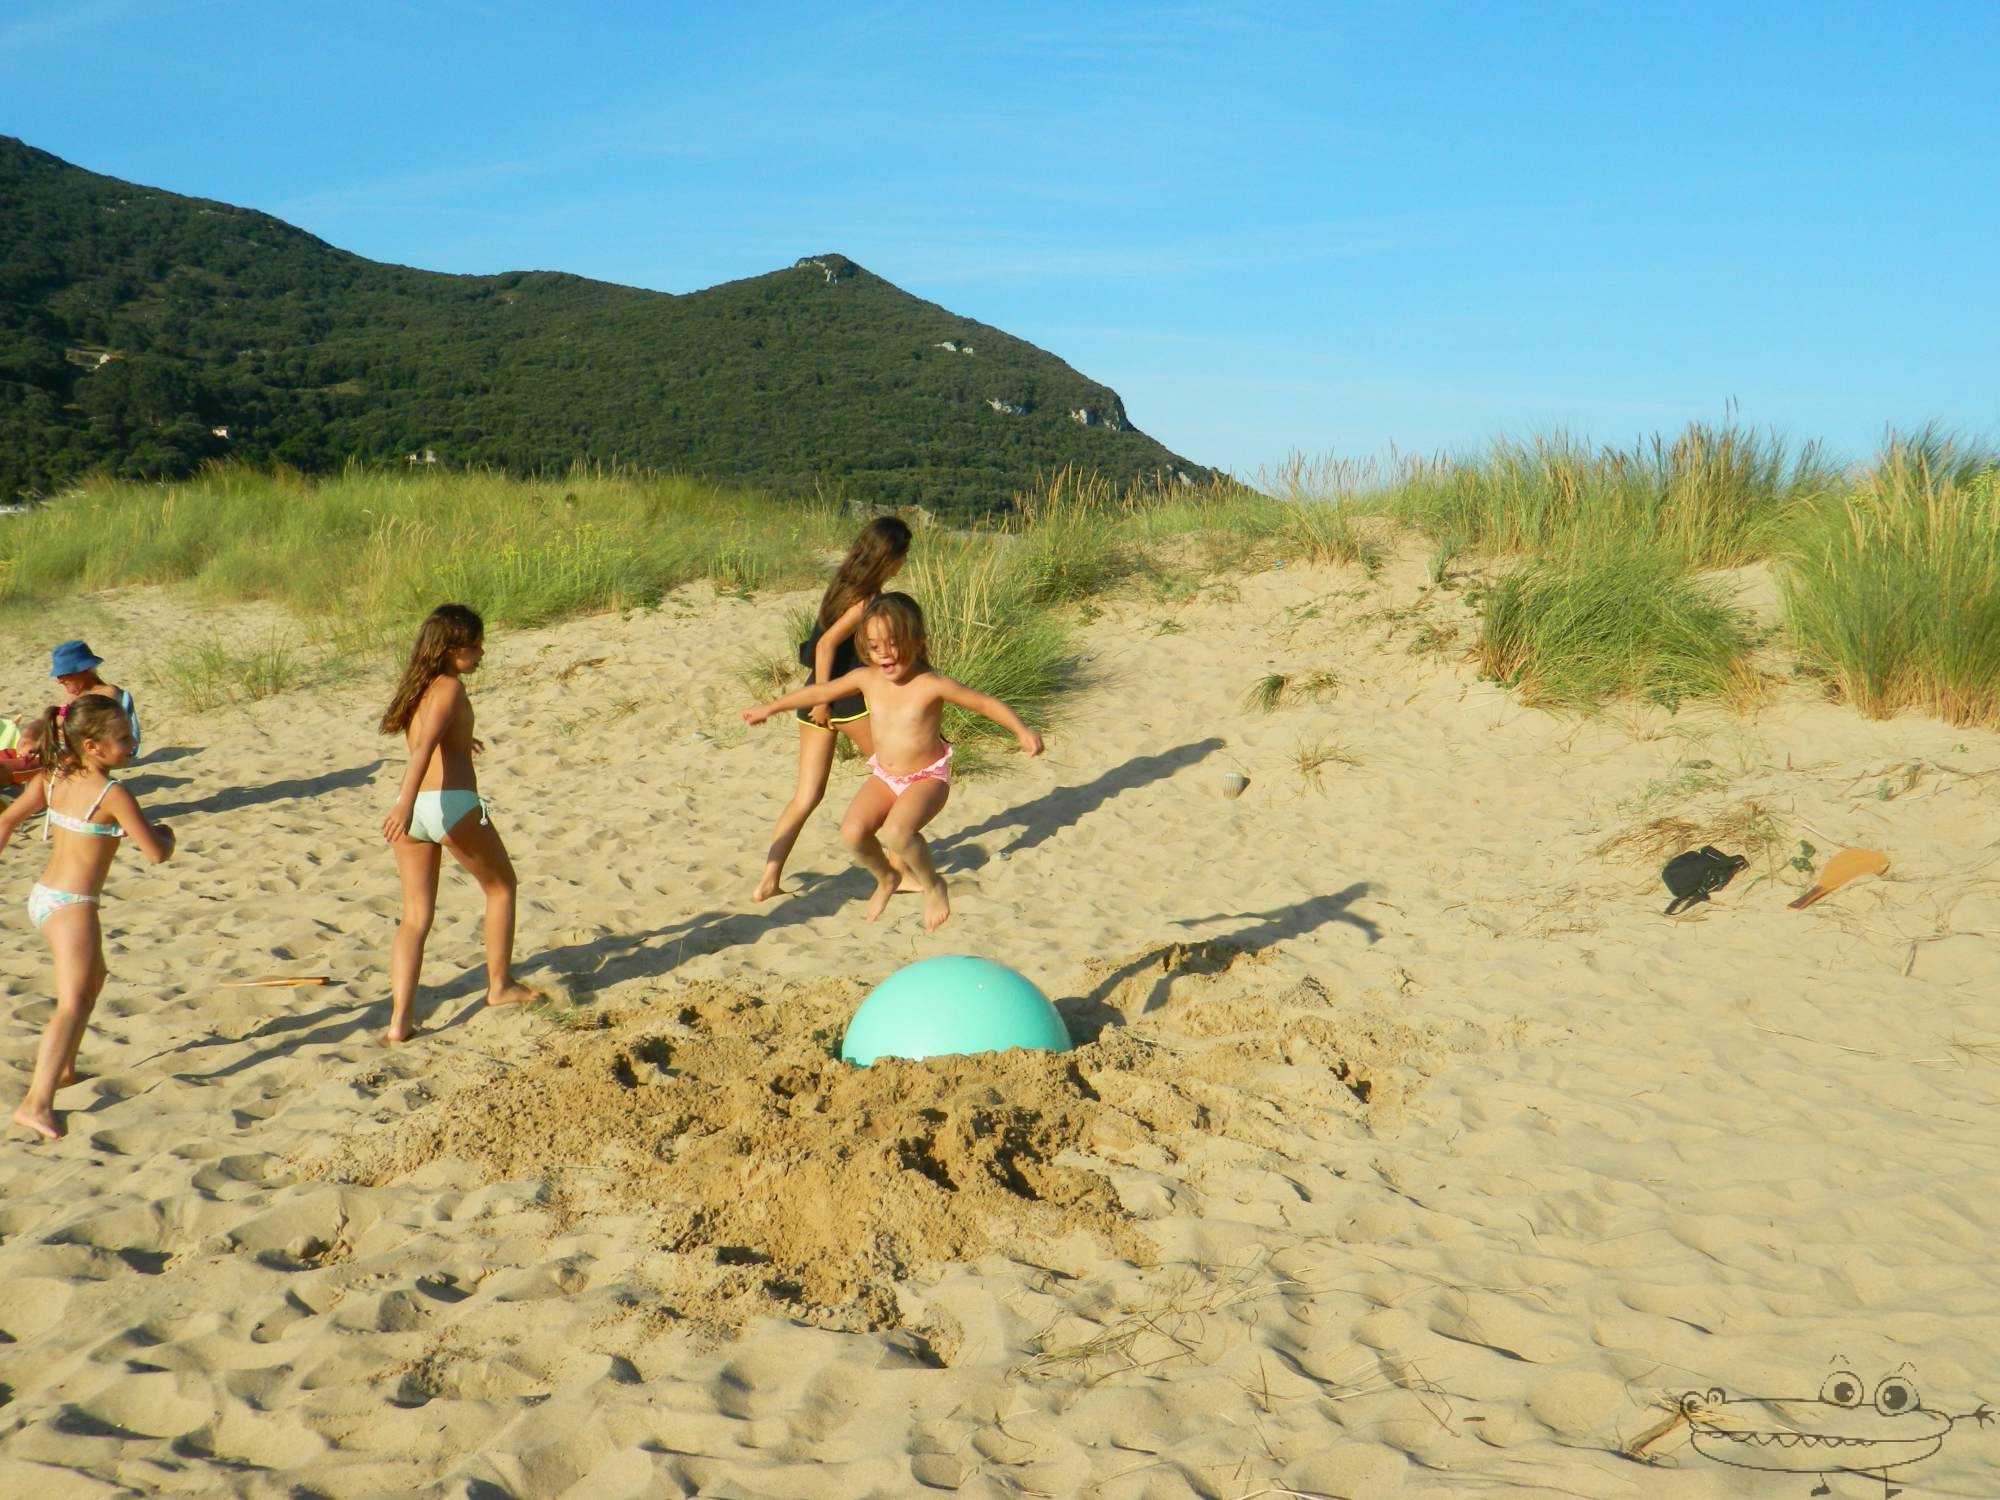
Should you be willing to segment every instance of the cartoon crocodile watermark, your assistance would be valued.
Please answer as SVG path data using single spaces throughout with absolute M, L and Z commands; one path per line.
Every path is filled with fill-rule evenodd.
M 1844 1473 L 1876 1479 L 1884 1486 L 1884 1500 L 1903 1492 L 1891 1482 L 1891 1473 L 1936 1454 L 1957 1422 L 1973 1419 L 1981 1428 L 1997 1415 L 1983 1400 L 1975 1409 L 1955 1416 L 1924 1406 L 1905 1362 L 1871 1389 L 1838 1357 L 1815 1398 L 1729 1397 L 1721 1388 L 1687 1392 L 1678 1403 L 1697 1453 L 1737 1468 L 1818 1476 L 1811 1496 L 1830 1496 L 1829 1476 Z

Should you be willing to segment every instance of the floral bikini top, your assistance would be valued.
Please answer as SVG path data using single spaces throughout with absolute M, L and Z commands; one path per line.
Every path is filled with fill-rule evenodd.
M 48 804 L 44 826 L 44 840 L 48 839 L 51 826 L 84 835 L 112 838 L 124 837 L 124 830 L 116 823 L 100 823 L 89 821 L 114 783 L 109 778 L 82 819 L 58 811 L 53 804 L 55 779 L 52 775 L 48 780 Z

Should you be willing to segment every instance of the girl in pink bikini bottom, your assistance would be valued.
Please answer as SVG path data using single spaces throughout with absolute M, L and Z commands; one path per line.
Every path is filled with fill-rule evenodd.
M 934 779 L 949 787 L 951 780 L 951 763 L 954 749 L 947 743 L 944 754 L 931 763 L 912 773 L 902 774 L 886 772 L 872 754 L 867 765 L 874 776 L 888 786 L 894 795 L 900 797 L 912 786 L 923 780 Z

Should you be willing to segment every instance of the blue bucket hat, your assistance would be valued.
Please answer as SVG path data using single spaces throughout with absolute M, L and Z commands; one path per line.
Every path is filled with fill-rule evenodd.
M 83 640 L 71 640 L 60 644 L 52 650 L 50 676 L 54 678 L 91 671 L 102 665 L 102 659 L 93 653 Z

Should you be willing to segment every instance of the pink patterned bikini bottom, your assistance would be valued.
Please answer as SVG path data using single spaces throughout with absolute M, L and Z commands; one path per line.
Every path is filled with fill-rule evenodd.
M 874 776 L 888 786 L 898 798 L 912 786 L 925 779 L 934 779 L 950 786 L 953 747 L 947 745 L 942 756 L 928 765 L 912 773 L 900 774 L 884 771 L 874 756 L 869 757 L 868 765 Z

